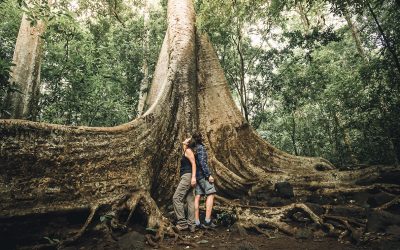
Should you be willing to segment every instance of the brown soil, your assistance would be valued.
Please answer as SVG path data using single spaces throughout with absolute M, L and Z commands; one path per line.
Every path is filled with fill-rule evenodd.
M 299 249 L 318 250 L 333 249 L 337 250 L 358 249 L 400 249 L 400 239 L 379 238 L 372 241 L 360 243 L 359 245 L 355 245 L 348 242 L 340 242 L 335 239 L 326 237 L 319 239 L 298 239 L 279 233 L 270 232 L 272 238 L 255 233 L 250 232 L 246 235 L 242 236 L 234 230 L 223 227 L 215 230 L 198 230 L 194 233 L 182 232 L 183 238 L 189 242 L 195 243 L 199 246 L 195 249 L 228 249 L 235 250 L 278 249 Z M 72 247 L 64 248 L 65 250 L 96 249 L 154 249 L 145 243 L 145 238 L 143 232 L 131 231 L 114 239 L 105 239 L 98 235 L 91 235 L 88 233 L 80 243 Z M 177 244 L 172 238 L 165 238 L 160 249 L 192 249 L 192 246 Z

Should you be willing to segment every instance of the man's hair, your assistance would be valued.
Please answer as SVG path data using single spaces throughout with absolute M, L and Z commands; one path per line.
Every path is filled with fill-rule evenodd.
M 201 133 L 197 131 L 198 132 L 194 132 L 192 136 L 192 138 L 197 142 L 195 143 L 202 144 L 203 144 L 203 140 L 202 135 Z
M 197 143 L 195 139 L 193 138 L 191 138 L 188 143 L 187 145 L 189 145 L 187 146 L 193 150 L 197 149 L 196 148 L 196 143 Z

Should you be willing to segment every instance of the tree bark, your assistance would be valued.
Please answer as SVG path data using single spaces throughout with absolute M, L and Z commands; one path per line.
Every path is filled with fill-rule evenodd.
M 296 142 L 296 122 L 295 111 L 294 109 L 291 113 L 292 124 L 291 137 L 294 151 L 295 155 L 299 155 Z
M 338 171 L 327 161 L 321 158 L 311 158 L 290 155 L 275 148 L 259 136 L 244 119 L 234 102 L 217 56 L 207 36 L 196 33 L 194 8 L 191 0 L 169 0 L 168 5 L 168 27 L 147 101 L 149 108 L 142 116 L 128 123 L 113 127 L 73 127 L 17 120 L 0 120 L 0 223 L 7 226 L 0 229 L 6 230 L 16 223 L 16 218 L 23 218 L 24 223 L 30 221 L 34 216 L 87 211 L 87 218 L 78 234 L 70 239 L 78 239 L 91 223 L 95 214 L 110 209 L 113 220 L 107 225 L 114 228 L 121 224 L 121 210 L 127 210 L 129 215 L 124 221 L 126 225 L 138 207 L 145 213 L 148 227 L 158 228 L 155 240 L 171 234 L 171 226 L 157 207 L 168 207 L 179 178 L 179 163 L 181 155 L 181 142 L 195 130 L 201 131 L 209 154 L 209 162 L 215 176 L 218 194 L 226 204 L 225 211 L 235 210 L 240 223 L 246 228 L 267 224 L 289 234 L 294 234 L 298 229 L 282 221 L 291 211 L 301 209 L 319 225 L 326 222 L 322 217 L 315 214 L 304 204 L 289 200 L 290 205 L 280 208 L 264 206 L 269 202 L 251 206 L 230 200 L 230 198 L 249 199 L 256 197 L 261 193 L 276 195 L 276 184 L 287 181 L 293 188 L 296 199 L 306 201 L 313 197 L 331 197 L 332 206 L 336 204 L 332 197 L 342 193 L 348 194 L 370 189 L 398 190 L 398 184 L 388 184 L 383 175 L 389 175 L 393 169 L 380 167 L 351 171 Z M 362 188 L 356 183 L 363 183 Z M 61 239 L 66 243 L 71 240 Z M 156 244 L 149 238 L 152 245 Z M 372 186 L 367 185 L 378 182 Z
M 145 0 L 145 5 L 143 9 L 144 30 L 143 49 L 143 64 L 142 69 L 143 75 L 143 79 L 140 86 L 139 98 L 138 109 L 138 116 L 142 115 L 145 111 L 146 109 L 145 105 L 148 91 L 149 91 L 149 67 L 148 69 L 149 50 L 150 40 L 149 42 L 150 34 L 150 26 L 149 28 L 150 22 L 149 24 L 150 18 L 150 5 L 149 0 Z
M 45 29 L 45 25 L 43 21 L 39 20 L 35 26 L 31 26 L 26 14 L 24 14 L 22 20 L 18 36 L 15 47 L 13 58 L 13 64 L 16 64 L 11 68 L 10 82 L 15 84 L 18 90 L 19 91 L 8 92 L 2 107 L 10 113 L 6 118 L 22 119 L 35 120 L 38 114 L 38 103 L 40 87 L 40 77 L 41 59 L 42 41 L 41 36 Z
M 238 27 L 238 39 L 237 50 L 239 57 L 240 67 L 239 72 L 240 70 L 240 77 L 239 81 L 240 89 L 239 95 L 240 93 L 240 100 L 242 107 L 243 115 L 246 121 L 249 122 L 248 102 L 247 97 L 248 94 L 247 91 L 246 83 L 245 74 L 244 58 L 242 46 L 242 37 L 240 29 Z

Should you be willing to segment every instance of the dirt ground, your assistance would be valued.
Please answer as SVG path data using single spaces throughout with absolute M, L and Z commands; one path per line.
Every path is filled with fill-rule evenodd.
M 400 250 L 400 225 L 385 226 L 385 232 L 377 233 L 367 233 L 362 236 L 360 242 L 348 242 L 349 237 L 343 237 L 342 242 L 335 238 L 323 236 L 321 231 L 312 231 L 306 227 L 296 226 L 301 229 L 294 238 L 272 229 L 262 228 L 262 231 L 270 236 L 251 231 L 242 231 L 227 219 L 227 224 L 221 224 L 214 230 L 199 229 L 194 234 L 186 231 L 180 233 L 184 241 L 196 245 L 196 249 L 228 249 L 232 250 L 285 249 L 302 249 L 315 250 L 336 249 L 340 250 L 355 249 Z M 27 249 L 57 249 L 57 242 L 66 238 L 74 236 L 81 228 L 87 216 L 86 212 L 66 215 L 55 214 L 26 219 L 27 218 L 14 219 L 9 223 L 0 224 L 0 250 Z M 147 244 L 145 235 L 154 233 L 152 229 L 145 230 L 146 220 L 139 210 L 134 215 L 126 231 L 116 231 L 104 230 L 106 221 L 102 222 L 99 216 L 94 219 L 95 223 L 72 245 L 60 249 L 67 250 L 86 250 L 108 249 L 117 250 L 154 249 Z M 160 249 L 193 249 L 193 245 L 182 244 L 181 240 L 176 242 L 174 238 L 165 238 L 160 246 Z
M 369 242 L 365 242 L 355 245 L 348 242 L 341 243 L 337 239 L 326 237 L 319 239 L 298 239 L 284 235 L 285 234 L 271 232 L 271 238 L 255 233 L 250 232 L 246 235 L 241 236 L 238 232 L 224 227 L 213 230 L 198 230 L 194 233 L 182 232 L 183 238 L 187 241 L 198 245 L 195 249 L 229 249 L 234 250 L 279 249 L 326 250 L 327 249 L 343 250 L 352 249 L 375 249 L 379 250 L 394 249 L 400 249 L 400 239 L 388 239 L 374 240 Z M 100 249 L 120 249 L 124 250 L 133 249 L 154 249 L 145 243 L 144 231 L 140 232 L 136 231 L 131 231 L 123 235 L 118 236 L 111 240 L 107 240 L 98 235 L 90 235 L 90 233 L 85 236 L 85 240 L 78 244 L 64 249 L 65 250 Z M 163 249 L 191 249 L 195 247 L 177 243 L 171 238 L 166 238 L 160 248 Z

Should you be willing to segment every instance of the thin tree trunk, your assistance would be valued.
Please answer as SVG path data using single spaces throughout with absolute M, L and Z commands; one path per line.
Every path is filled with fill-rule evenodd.
M 143 64 L 142 69 L 143 75 L 143 79 L 140 86 L 139 98 L 138 107 L 138 116 L 142 115 L 146 110 L 147 107 L 145 105 L 149 88 L 150 81 L 149 78 L 149 74 L 148 69 L 149 71 L 148 63 L 149 55 L 150 33 L 149 20 L 150 22 L 149 16 L 150 18 L 150 5 L 149 0 L 145 0 L 145 5 L 143 9 L 144 28 L 143 51 Z
M 38 113 L 38 105 L 40 86 L 40 72 L 41 66 L 42 40 L 41 36 L 45 29 L 45 24 L 43 21 L 39 20 L 35 26 L 32 27 L 25 13 L 23 16 L 14 51 L 13 62 L 16 65 L 11 68 L 10 82 L 16 85 L 18 91 L 8 92 L 3 105 L 4 110 L 8 110 L 9 114 L 7 118 L 21 119 L 36 120 Z
M 292 126 L 291 137 L 294 150 L 295 155 L 299 155 L 298 148 L 297 150 L 296 135 L 296 124 L 295 115 L 295 111 L 292 111 L 291 114 L 292 122 Z
M 349 29 L 350 28 L 357 50 L 361 57 L 365 60 L 367 60 L 364 49 L 363 49 L 360 37 L 359 32 L 350 15 L 347 10 L 344 12 L 344 16 L 348 25 Z
M 240 78 L 241 96 L 241 100 L 243 111 L 244 117 L 247 122 L 249 121 L 248 105 L 247 96 L 247 89 L 245 80 L 245 76 L 244 69 L 245 71 L 244 63 L 243 52 L 241 47 L 239 44 L 238 50 L 240 61 Z
M 307 13 L 305 11 L 303 6 L 301 2 L 300 2 L 298 3 L 297 4 L 297 5 L 302 22 L 305 30 L 307 33 L 310 29 L 310 22 L 307 16 Z
M 237 29 L 238 40 L 236 46 L 236 47 L 239 57 L 239 73 L 240 71 L 239 82 L 240 91 L 239 93 L 240 97 L 241 109 L 244 117 L 247 122 L 249 121 L 248 107 L 247 104 L 247 90 L 245 80 L 245 65 L 242 46 L 242 36 L 240 27 L 238 24 Z
M 386 48 L 388 49 L 392 56 L 394 62 L 399 73 L 400 75 L 400 64 L 395 47 L 393 46 L 392 45 L 389 38 L 388 38 L 379 22 L 377 17 L 372 7 L 368 1 L 367 0 L 367 5 L 370 12 L 377 26 L 383 40 Z

